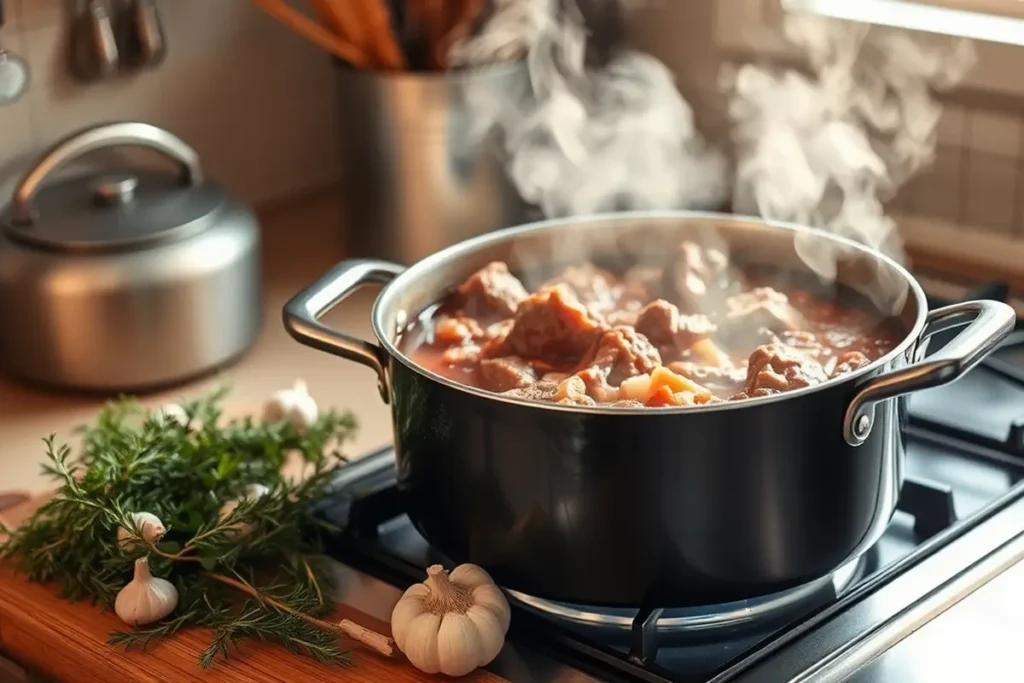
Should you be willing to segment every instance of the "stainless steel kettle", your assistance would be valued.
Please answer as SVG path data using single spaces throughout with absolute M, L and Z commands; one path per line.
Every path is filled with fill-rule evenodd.
M 242 354 L 255 340 L 261 325 L 259 230 L 254 213 L 204 178 L 197 153 L 178 137 L 158 127 L 138 122 L 122 122 L 95 126 L 69 136 L 52 147 L 21 180 L 0 217 L 0 367 L 11 375 L 49 385 L 108 392 L 155 389 L 217 369 Z M 57 182 L 54 173 L 91 151 L 122 146 L 147 147 L 175 162 L 174 173 L 134 169 L 80 175 Z

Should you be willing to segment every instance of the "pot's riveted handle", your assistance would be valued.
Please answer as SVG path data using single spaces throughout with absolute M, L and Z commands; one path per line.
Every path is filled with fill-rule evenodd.
M 950 383 L 966 373 L 997 348 L 999 344 L 1014 328 L 1017 314 L 1009 305 L 994 301 L 969 301 L 940 308 L 929 313 L 920 341 L 944 330 L 970 322 L 961 332 L 938 352 L 916 363 L 867 380 L 858 390 L 847 409 L 843 427 L 844 437 L 850 445 L 858 446 L 865 442 L 871 431 L 874 421 L 874 407 L 880 401 L 909 393 Z
M 404 267 L 390 262 L 374 260 L 349 260 L 340 263 L 317 281 L 288 301 L 283 310 L 283 320 L 285 328 L 292 337 L 304 345 L 363 364 L 375 370 L 378 376 L 378 388 L 385 403 L 389 402 L 389 392 L 386 377 L 386 354 L 378 345 L 334 330 L 319 322 L 319 318 L 358 289 L 370 285 L 385 285 L 402 272 Z
M 180 164 L 184 183 L 194 186 L 203 183 L 203 174 L 197 152 L 178 137 L 159 127 L 140 122 L 118 122 L 98 125 L 75 133 L 54 144 L 23 177 L 15 189 L 12 205 L 12 221 L 18 225 L 32 224 L 35 216 L 32 204 L 33 198 L 48 177 L 61 167 L 82 156 L 99 149 L 121 146 L 137 146 L 150 148 L 159 152 Z

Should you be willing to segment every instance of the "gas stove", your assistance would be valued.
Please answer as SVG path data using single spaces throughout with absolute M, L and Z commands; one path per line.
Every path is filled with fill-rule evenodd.
M 906 477 L 896 513 L 884 537 L 862 557 L 828 577 L 780 594 L 718 606 L 670 610 L 654 605 L 628 610 L 555 603 L 508 591 L 513 617 L 506 648 L 489 669 L 515 683 L 539 681 L 745 682 L 816 681 L 930 681 L 940 674 L 958 680 L 982 675 L 981 662 L 1002 662 L 1010 648 L 998 639 L 1014 629 L 992 622 L 992 610 L 1024 599 L 1024 516 L 1024 331 L 1020 327 L 994 356 L 955 384 L 915 394 L 910 401 Z M 376 611 L 385 618 L 401 591 L 424 578 L 427 565 L 454 565 L 424 541 L 404 513 L 392 450 L 385 449 L 355 461 L 341 469 L 334 491 L 320 509 L 323 517 L 343 530 L 329 539 L 329 551 L 353 572 L 359 585 L 389 583 L 393 590 L 376 590 Z M 969 637 L 974 648 L 994 648 L 990 658 L 971 652 L 971 669 L 962 670 L 963 639 Z M 965 297 L 1006 299 L 1007 287 L 993 283 Z M 1014 678 L 1008 663 L 1005 672 L 986 670 L 984 676 Z M 936 334 L 929 348 L 940 349 L 946 340 Z

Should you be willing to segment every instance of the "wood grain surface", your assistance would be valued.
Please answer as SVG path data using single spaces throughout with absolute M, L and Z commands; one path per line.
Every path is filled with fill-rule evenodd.
M 260 683 L 308 683 L 328 681 L 359 683 L 412 683 L 454 680 L 448 677 L 431 675 L 418 671 L 396 651 L 396 658 L 383 657 L 354 643 L 352 666 L 320 665 L 308 658 L 297 656 L 272 643 L 244 643 L 232 651 L 230 660 L 220 660 L 205 671 L 195 661 L 210 641 L 210 633 L 202 629 L 188 630 L 170 639 L 157 641 L 144 652 L 110 646 L 106 642 L 109 633 L 126 627 L 112 612 L 105 613 L 86 603 L 70 603 L 57 597 L 56 586 L 31 583 L 6 564 L 0 562 L 0 653 L 60 682 L 91 683 L 181 683 L 189 682 Z M 390 636 L 390 625 L 353 608 L 339 603 L 333 620 L 347 619 Z M 0 512 L 0 521 L 15 526 L 51 496 L 43 493 Z M 509 682 L 481 669 L 459 680 L 484 683 Z
M 210 633 L 199 629 L 186 631 L 171 639 L 156 642 L 144 652 L 113 647 L 106 643 L 108 633 L 125 627 L 112 613 L 105 613 L 85 603 L 69 603 L 57 597 L 54 586 L 30 583 L 14 573 L 10 567 L 0 564 L 0 649 L 12 658 L 57 680 L 87 683 L 174 683 L 218 681 L 228 683 L 275 682 L 302 683 L 326 680 L 357 683 L 409 683 L 452 679 L 421 673 L 402 658 L 385 658 L 354 645 L 352 666 L 321 665 L 269 643 L 244 643 L 234 650 L 229 661 L 219 661 L 206 671 L 199 667 L 195 659 L 209 641 Z M 370 616 L 340 604 L 335 618 L 347 618 L 369 628 L 390 634 L 389 626 Z M 478 671 L 460 680 L 497 682 L 505 680 L 484 671 Z

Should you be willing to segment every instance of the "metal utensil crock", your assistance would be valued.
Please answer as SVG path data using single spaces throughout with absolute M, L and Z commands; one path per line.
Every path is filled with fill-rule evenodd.
M 18 184 L 11 201 L 0 216 L 0 367 L 12 375 L 50 385 L 107 392 L 151 389 L 183 380 L 222 366 L 244 352 L 253 342 L 261 325 L 259 230 L 254 214 L 204 177 L 197 153 L 172 133 L 145 123 L 125 122 L 96 126 L 67 137 L 48 150 Z M 55 172 L 92 151 L 121 146 L 145 147 L 156 151 L 176 164 L 175 172 L 130 170 L 81 175 L 54 182 Z
M 378 374 L 383 398 L 391 403 L 399 481 L 406 511 L 424 538 L 453 561 L 479 563 L 504 587 L 533 596 L 572 604 L 675 607 L 722 603 L 766 595 L 827 576 L 865 552 L 880 538 L 893 515 L 904 476 L 905 394 L 956 380 L 994 349 L 1015 325 L 1014 309 L 995 301 L 972 301 L 928 312 L 924 293 L 911 275 L 891 259 L 851 242 L 805 228 L 717 214 L 644 212 L 545 222 L 485 236 L 451 247 L 406 269 L 385 262 L 344 262 L 285 305 L 284 322 L 290 334 L 302 343 L 368 366 Z M 712 230 L 727 246 L 737 263 L 787 266 L 805 271 L 793 244 L 798 233 L 839 254 L 838 280 L 847 287 L 874 292 L 883 312 L 894 311 L 906 335 L 892 352 L 865 367 L 822 384 L 768 397 L 675 409 L 586 408 L 515 399 L 462 385 L 419 366 L 398 349 L 398 338 L 410 320 L 478 268 L 493 260 L 504 260 L 516 271 L 543 263 L 560 266 L 559 246 L 571 238 L 592 247 L 591 255 L 605 259 L 630 246 L 676 244 Z M 362 285 L 387 283 L 371 313 L 376 342 L 352 338 L 317 321 L 322 314 Z M 923 342 L 934 332 L 967 322 L 967 326 L 940 351 L 924 358 Z
M 377 72 L 355 69 L 339 63 L 337 80 L 340 96 L 343 173 L 343 216 L 349 253 L 356 256 L 382 258 L 409 264 L 461 240 L 522 222 L 527 208 L 504 171 L 499 141 L 493 134 L 477 135 L 465 97 L 492 95 L 496 101 L 523 86 L 526 71 L 518 64 L 450 72 Z

